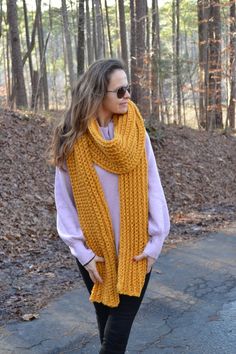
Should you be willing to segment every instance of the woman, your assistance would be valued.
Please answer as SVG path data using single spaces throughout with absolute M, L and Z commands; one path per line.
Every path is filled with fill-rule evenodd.
M 77 262 L 95 308 L 101 344 L 100 354 L 124 353 L 126 348 L 132 324 L 140 305 L 148 283 L 152 266 L 160 254 L 163 243 L 169 232 L 169 215 L 154 156 L 149 137 L 145 129 L 143 120 L 136 106 L 130 99 L 130 90 L 123 64 L 117 59 L 97 60 L 80 78 L 73 93 L 71 106 L 64 120 L 55 131 L 53 150 L 54 163 L 56 167 L 55 196 L 57 211 L 57 227 L 59 235 L 69 247 Z

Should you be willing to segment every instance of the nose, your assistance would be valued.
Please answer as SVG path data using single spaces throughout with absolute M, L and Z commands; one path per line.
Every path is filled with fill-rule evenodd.
M 124 96 L 124 98 L 130 98 L 131 96 L 129 92 L 128 91 L 127 89 Z

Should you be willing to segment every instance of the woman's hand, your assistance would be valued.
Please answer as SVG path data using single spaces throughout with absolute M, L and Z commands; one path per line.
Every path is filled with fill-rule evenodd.
M 135 262 L 136 261 L 139 261 L 143 259 L 147 258 L 147 273 L 149 273 L 150 272 L 152 267 L 156 260 L 156 259 L 147 255 L 144 252 L 134 257 Z
M 96 264 L 98 262 L 105 262 L 104 258 L 103 257 L 95 256 L 88 264 L 83 267 L 88 271 L 90 277 L 94 284 L 95 283 L 102 283 L 103 281 L 97 269 Z

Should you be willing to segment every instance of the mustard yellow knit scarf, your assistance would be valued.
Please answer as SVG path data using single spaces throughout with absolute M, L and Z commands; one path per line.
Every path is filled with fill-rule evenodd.
M 147 265 L 146 259 L 136 262 L 132 258 L 142 252 L 148 240 L 148 168 L 145 150 L 145 129 L 143 120 L 137 108 L 133 102 L 129 101 L 127 114 L 113 116 L 114 128 L 114 138 L 110 140 L 105 140 L 100 132 L 99 125 L 96 119 L 92 120 L 86 132 L 77 139 L 72 152 L 67 159 L 67 165 L 71 181 L 73 193 L 79 217 L 80 223 L 87 245 L 97 255 L 105 258 L 105 263 L 97 263 L 98 270 L 103 280 L 103 284 L 95 283 L 90 297 L 91 301 L 100 302 L 111 307 L 116 307 L 119 303 L 119 294 L 124 294 L 132 296 L 139 296 L 141 292 L 145 279 Z M 101 184 L 94 168 L 93 163 L 112 173 L 118 174 L 120 203 L 120 236 L 119 255 L 116 254 L 114 235 L 108 207 Z

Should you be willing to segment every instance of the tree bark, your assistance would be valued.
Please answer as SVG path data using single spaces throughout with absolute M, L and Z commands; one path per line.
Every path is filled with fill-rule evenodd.
M 137 66 L 136 66 L 138 82 L 137 83 L 137 103 L 144 116 L 147 110 L 146 103 L 146 99 L 144 91 L 145 91 L 146 81 L 144 66 L 144 61 L 146 52 L 145 43 L 145 30 L 146 2 L 137 0 L 136 1 L 136 48 Z
M 176 0 L 172 0 L 172 71 L 173 75 L 171 91 L 171 99 L 172 103 L 173 119 L 174 123 L 177 123 L 176 118 L 176 93 L 176 48 Z
M 151 122 L 150 120 L 151 125 L 155 125 L 156 123 L 160 122 L 159 106 L 159 102 L 160 102 L 158 89 L 159 85 L 159 81 L 158 68 L 159 67 L 158 58 L 159 53 L 158 46 L 158 23 L 157 25 L 158 19 L 158 1 L 154 0 L 152 0 L 152 44 L 151 67 L 151 97 L 152 109 Z
M 130 46 L 131 64 L 131 70 L 130 68 L 132 86 L 131 97 L 134 102 L 137 103 L 138 99 L 137 84 L 138 86 L 137 67 L 137 63 L 136 42 L 136 32 L 135 7 L 135 2 L 134 0 L 130 0 L 130 11 L 131 31 L 131 36 L 130 40 L 131 40 Z
M 178 124 L 181 125 L 182 124 L 181 109 L 181 82 L 180 63 L 180 17 L 179 0 L 176 0 L 176 82 L 177 100 L 177 104 L 178 120 Z
M 101 12 L 100 1 L 98 0 L 93 1 L 95 2 L 96 20 L 97 33 L 96 31 L 97 39 L 97 55 L 98 59 L 104 58 L 103 57 L 103 46 L 104 48 L 103 39 L 102 22 L 102 16 Z
M 84 34 L 84 22 L 85 17 L 84 10 L 84 0 L 79 0 L 79 13 L 78 32 L 78 39 L 77 58 L 77 71 L 78 77 L 84 73 L 84 58 L 85 60 L 84 45 L 85 41 Z
M 70 90 L 71 88 L 72 91 L 75 80 L 75 78 L 73 64 L 73 56 L 71 39 L 69 27 L 68 15 L 67 8 L 66 0 L 61 0 L 61 9 L 63 21 L 63 27 L 64 31 L 65 43 L 67 58 L 67 62 L 69 74 Z
M 126 26 L 125 14 L 124 5 L 124 1 L 122 0 L 118 0 L 119 12 L 119 18 L 120 32 L 121 50 L 121 55 L 126 67 L 127 73 L 128 71 L 128 56 L 127 45 Z
M 209 0 L 198 0 L 197 5 L 198 3 L 198 35 L 199 39 L 198 43 L 199 51 L 199 123 L 201 127 L 206 128 L 207 110 L 208 98 L 207 100 L 208 94 L 208 84 L 207 80 L 208 72 L 208 32 L 209 10 Z
M 2 16 L 3 12 L 2 7 L 2 0 L 0 0 L 0 39 L 2 36 Z
M 29 60 L 29 65 L 31 81 L 31 85 L 32 87 L 33 77 L 33 66 L 31 53 L 30 48 L 30 44 L 29 29 L 28 25 L 27 8 L 26 1 L 24 0 L 23 1 L 24 18 L 25 26 L 26 42 L 27 46 L 27 50 L 29 54 L 28 56 Z
M 87 49 L 88 64 L 90 65 L 92 63 L 93 59 L 92 41 L 92 37 L 91 26 L 90 17 L 89 0 L 86 0 L 86 25 Z
M 44 105 L 45 110 L 49 110 L 49 95 L 47 77 L 47 70 L 45 52 L 46 47 L 44 44 L 44 37 L 42 21 L 42 17 L 41 6 L 40 6 L 39 10 L 39 14 L 38 29 L 37 27 L 38 33 L 39 50 L 40 58 L 40 75 L 39 79 L 40 81 L 38 87 L 39 85 L 39 92 L 37 93 L 40 93 L 41 89 L 43 89 L 43 93 Z M 42 1 L 40 0 L 36 0 L 36 5 L 39 6 L 39 1 Z M 37 101 L 38 95 L 38 94 L 37 94 L 36 99 Z
M 17 11 L 16 0 L 7 0 L 7 15 L 9 26 L 10 31 L 11 53 L 12 64 L 13 82 L 14 83 L 12 91 L 12 99 L 13 101 L 15 96 L 15 102 L 17 107 L 27 107 L 27 98 L 24 78 L 23 71 L 23 65 L 21 53 L 20 39 L 19 35 L 18 26 Z
M 221 61 L 221 25 L 220 8 L 220 4 L 219 0 L 210 0 L 210 19 L 208 27 L 209 48 L 208 51 L 209 64 L 208 81 L 208 85 L 209 89 L 208 94 L 207 121 L 207 130 L 211 130 L 223 127 L 222 118 L 221 93 L 221 78 L 222 74 Z
M 230 100 L 227 112 L 228 117 L 227 118 L 227 122 L 229 122 L 230 128 L 235 128 L 235 115 L 236 93 L 236 39 L 235 35 L 236 31 L 236 6 L 234 1 L 230 6 L 230 78 L 231 82 L 230 93 Z
M 105 0 L 105 4 L 106 18 L 107 29 L 108 35 L 109 48 L 110 56 L 113 57 L 113 53 L 112 42 L 111 37 L 110 24 L 108 11 L 107 0 Z

